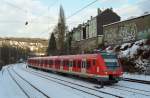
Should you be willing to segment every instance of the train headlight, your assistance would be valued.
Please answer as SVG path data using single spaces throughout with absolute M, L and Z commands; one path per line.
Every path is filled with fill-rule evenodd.
M 106 76 L 108 73 L 109 72 L 105 72 Z

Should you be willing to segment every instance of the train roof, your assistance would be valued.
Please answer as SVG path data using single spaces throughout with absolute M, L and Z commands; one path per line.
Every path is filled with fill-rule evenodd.
M 33 57 L 28 59 L 58 59 L 62 58 L 66 59 L 73 58 L 78 58 L 78 59 L 86 57 L 84 58 L 95 58 L 99 55 L 101 54 L 97 53 L 94 53 L 96 54 L 83 54 L 71 55 L 67 55 L 57 56 L 53 56 L 39 57 Z

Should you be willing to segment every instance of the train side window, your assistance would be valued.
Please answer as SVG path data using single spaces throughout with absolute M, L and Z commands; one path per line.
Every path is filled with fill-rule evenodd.
M 51 65 L 51 60 L 48 60 L 48 64 Z
M 76 62 L 77 61 L 73 60 L 73 66 L 76 66 Z
M 51 60 L 48 60 L 48 65 L 51 65 Z
M 93 65 L 96 65 L 96 61 L 97 60 L 93 59 Z
M 45 64 L 47 65 L 48 64 L 48 60 L 45 60 Z
M 77 67 L 78 66 L 80 69 L 81 65 L 81 61 L 78 61 Z
M 48 60 L 45 60 L 45 64 L 47 65 L 48 64 Z
M 61 59 L 60 66 L 63 66 L 63 61 L 65 60 Z
M 39 64 L 41 64 L 41 60 L 39 60 Z
M 55 66 L 56 64 L 56 60 L 53 60 L 54 64 Z
M 69 66 L 69 61 L 67 60 L 66 62 L 66 66 Z
M 52 60 L 49 60 L 49 65 L 52 65 Z
M 46 62 L 46 60 L 43 60 L 43 64 L 47 63 Z
M 71 61 L 73 60 L 69 61 L 69 67 L 72 67 L 73 65 L 73 61 Z
M 65 66 L 66 65 L 66 61 L 64 59 L 63 61 L 63 66 Z
M 60 60 L 58 60 L 58 64 L 60 67 Z
M 91 64 L 91 61 L 89 60 L 87 60 L 87 68 L 90 68 Z
M 43 61 L 39 60 L 39 64 L 43 63 L 41 62 Z
M 54 60 L 51 60 L 51 65 L 55 64 L 54 63 Z
M 58 64 L 58 60 L 55 60 L 56 64 L 57 66 Z
M 60 60 L 56 60 L 56 65 L 60 65 Z
M 39 64 L 41 64 L 41 60 L 39 58 Z
M 64 66 L 67 66 L 67 61 L 65 60 L 64 62 Z
M 56 63 L 55 59 L 53 59 L 53 65 L 57 64 Z

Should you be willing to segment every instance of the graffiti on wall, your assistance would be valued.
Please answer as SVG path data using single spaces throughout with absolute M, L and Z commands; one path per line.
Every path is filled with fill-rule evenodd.
M 119 27 L 119 38 L 123 39 L 122 40 L 122 42 L 134 41 L 136 39 L 137 27 L 135 23 L 131 23 L 129 24 L 124 24 Z
M 103 31 L 104 29 L 104 44 L 107 45 L 111 45 L 120 44 L 128 42 L 132 42 L 143 39 L 150 39 L 150 15 L 144 17 L 140 17 L 136 19 L 129 20 L 116 23 L 111 24 L 104 26 Z
M 104 34 L 105 38 L 104 41 L 105 39 L 105 44 L 115 44 L 116 43 L 117 33 L 116 35 L 117 29 L 118 28 L 110 28 L 104 31 L 105 36 Z
M 142 29 L 139 33 L 138 31 L 138 39 L 150 39 L 150 28 L 148 28 L 143 30 Z

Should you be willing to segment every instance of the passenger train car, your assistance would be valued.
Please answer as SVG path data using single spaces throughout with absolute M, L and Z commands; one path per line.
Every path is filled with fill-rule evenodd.
M 98 53 L 94 54 L 85 54 L 73 55 L 55 56 L 41 57 L 37 57 L 29 58 L 27 62 L 29 67 L 37 68 L 40 69 L 44 69 L 53 71 L 58 72 L 69 74 L 77 75 L 82 77 L 93 78 L 98 80 L 99 81 L 110 81 L 114 83 L 118 82 L 120 80 L 123 73 L 122 69 L 117 59 L 117 56 L 113 54 L 105 53 Z

